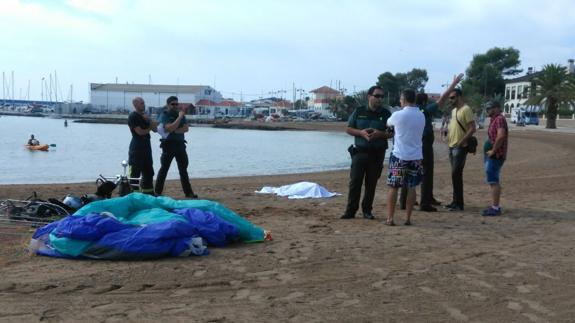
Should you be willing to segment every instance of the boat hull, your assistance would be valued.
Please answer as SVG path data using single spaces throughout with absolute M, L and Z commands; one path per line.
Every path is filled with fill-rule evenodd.
M 30 145 L 26 145 L 26 149 L 27 148 L 32 151 L 48 151 L 49 147 L 50 146 L 46 144 L 44 145 L 34 145 L 36 146 Z

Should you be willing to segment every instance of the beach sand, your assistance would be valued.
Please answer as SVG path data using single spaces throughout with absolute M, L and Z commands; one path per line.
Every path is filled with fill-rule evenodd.
M 512 125 L 509 156 L 503 168 L 502 216 L 490 218 L 480 216 L 481 210 L 490 204 L 489 190 L 484 181 L 482 156 L 468 156 L 464 175 L 466 208 L 464 212 L 413 213 L 413 226 L 387 227 L 383 223 L 387 189 L 384 178 L 380 179 L 374 206 L 375 220 L 340 220 L 346 203 L 348 171 L 292 175 L 193 180 L 194 189 L 203 198 L 218 201 L 272 233 L 274 241 L 256 244 L 240 244 L 222 248 L 210 248 L 210 256 L 146 261 L 77 261 L 26 255 L 25 249 L 32 231 L 27 228 L 0 226 L 0 321 L 91 321 L 282 322 L 383 322 L 387 321 L 414 322 L 484 321 L 489 322 L 549 322 L 572 321 L 575 316 L 573 301 L 575 297 L 575 254 L 573 241 L 575 234 L 575 134 L 518 128 Z M 298 200 L 255 194 L 262 186 L 281 186 L 299 181 L 313 181 L 344 196 L 327 199 Z M 95 183 L 52 185 L 0 185 L 0 198 L 23 199 L 35 191 L 42 197 L 61 197 L 68 193 L 81 194 L 94 192 Z M 436 142 L 435 196 L 441 201 L 450 202 L 451 188 L 446 146 Z M 178 181 L 169 181 L 165 193 L 176 198 L 184 198 Z M 322 124 L 321 130 L 343 130 L 344 124 Z M 404 212 L 396 213 L 396 222 L 403 223 Z M 481 143 L 485 135 L 484 128 L 477 133 Z

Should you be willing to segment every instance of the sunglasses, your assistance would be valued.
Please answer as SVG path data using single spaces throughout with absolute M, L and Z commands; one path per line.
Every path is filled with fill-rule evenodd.
M 173 106 L 177 106 L 180 104 L 178 103 L 172 103 L 169 105 Z
M 378 99 L 380 99 L 384 98 L 384 96 L 379 94 L 375 94 L 377 95 L 371 95 L 374 97 Z
M 451 96 L 450 95 L 449 100 L 454 100 L 458 97 L 456 96 Z

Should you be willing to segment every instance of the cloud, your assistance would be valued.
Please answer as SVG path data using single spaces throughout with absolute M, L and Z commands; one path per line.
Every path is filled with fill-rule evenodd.
M 494 46 L 519 48 L 523 65 L 539 67 L 548 62 L 565 63 L 574 46 L 575 11 L 571 11 L 571 1 L 560 0 L 544 5 L 533 0 L 425 1 L 421 0 L 391 1 L 350 0 L 330 1 L 235 1 L 229 0 L 207 1 L 180 0 L 164 1 L 63 0 L 43 1 L 0 0 L 0 26 L 6 46 L 0 49 L 0 60 L 6 70 L 14 70 L 20 82 L 38 79 L 57 69 L 61 84 L 74 84 L 76 94 L 88 100 L 88 83 L 113 81 L 147 83 L 149 74 L 155 83 L 213 84 L 215 78 L 217 88 L 223 92 L 265 93 L 280 89 L 291 89 L 293 83 L 308 90 L 341 80 L 343 87 L 360 89 L 369 88 L 384 71 L 405 72 L 415 67 L 427 69 L 430 79 L 427 89 L 436 92 L 456 73 L 465 70 L 474 54 L 483 53 Z M 39 89 L 31 89 L 31 93 L 40 93 Z
M 66 4 L 72 8 L 85 12 L 97 14 L 97 15 L 110 16 L 120 13 L 120 9 L 122 8 L 122 1 L 118 0 L 66 0 Z

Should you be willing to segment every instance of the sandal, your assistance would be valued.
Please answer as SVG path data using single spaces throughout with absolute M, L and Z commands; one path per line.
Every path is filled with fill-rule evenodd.
M 395 224 L 393 220 L 388 220 L 390 219 L 386 220 L 385 225 L 390 226 L 395 226 Z
M 407 226 L 408 226 L 412 224 L 410 220 L 405 220 L 407 221 L 403 224 Z

